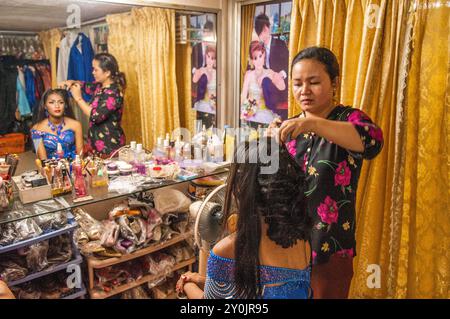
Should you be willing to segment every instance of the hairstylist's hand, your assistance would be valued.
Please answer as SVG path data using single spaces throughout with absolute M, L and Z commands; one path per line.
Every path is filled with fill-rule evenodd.
M 296 118 L 289 120 L 283 122 L 280 127 L 279 136 L 281 142 L 284 143 L 286 142 L 289 135 L 291 139 L 295 139 L 298 135 L 306 133 L 313 132 L 317 118 L 318 117 L 310 116 L 305 118 Z
M 71 87 L 76 81 L 72 80 L 69 80 L 61 82 L 57 85 L 59 87 L 57 88 L 63 89 L 67 89 Z
M 81 86 L 79 83 L 75 83 L 71 86 L 70 91 L 74 99 L 77 101 L 81 99 L 82 99 Z
M 265 130 L 264 131 L 264 136 L 268 137 L 272 137 L 276 139 L 278 142 L 279 132 L 279 127 L 281 126 L 282 122 L 282 120 L 278 118 L 275 118 L 269 125 L 267 129 Z

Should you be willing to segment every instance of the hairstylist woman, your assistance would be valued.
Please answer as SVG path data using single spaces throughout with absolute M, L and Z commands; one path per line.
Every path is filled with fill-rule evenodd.
M 94 83 L 86 83 L 68 80 L 60 84 L 60 87 L 69 87 L 73 97 L 80 108 L 89 117 L 90 123 L 89 122 L 88 142 L 91 148 L 98 153 L 107 156 L 125 144 L 125 136 L 121 124 L 123 109 L 123 96 L 126 85 L 125 75 L 119 71 L 118 63 L 112 55 L 105 53 L 95 55 L 92 63 L 93 67 Z M 93 96 L 90 102 L 85 101 L 82 96 L 82 91 Z
M 364 159 L 372 159 L 381 151 L 383 144 L 383 135 L 381 129 L 373 123 L 369 117 L 358 109 L 341 105 L 335 105 L 333 98 L 339 83 L 339 66 L 335 55 L 326 48 L 312 47 L 299 52 L 293 60 L 291 72 L 294 96 L 303 111 L 301 115 L 283 122 L 280 128 L 280 139 L 287 143 L 289 151 L 296 159 L 306 174 L 306 191 L 308 212 L 313 221 L 313 227 L 311 237 L 313 265 L 311 284 L 315 298 L 347 298 L 353 273 L 352 259 L 355 255 L 355 204 L 359 176 Z

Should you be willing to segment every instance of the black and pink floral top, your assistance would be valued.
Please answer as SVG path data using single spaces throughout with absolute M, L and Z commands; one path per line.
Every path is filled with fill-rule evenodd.
M 287 143 L 289 151 L 300 165 L 306 174 L 306 191 L 308 212 L 313 222 L 313 226 L 311 238 L 313 265 L 327 262 L 331 255 L 336 254 L 353 257 L 356 251 L 355 242 L 355 214 L 356 192 L 362 165 L 364 159 L 372 159 L 381 151 L 383 144 L 383 135 L 381 129 L 373 123 L 367 115 L 358 109 L 342 106 L 336 106 L 326 119 L 330 120 L 351 122 L 357 130 L 364 144 L 364 151 L 360 153 L 353 152 L 343 148 L 313 133 L 300 135 L 294 140 Z
M 92 83 L 84 82 L 81 89 L 88 95 L 92 95 L 92 99 L 89 103 L 92 108 L 89 120 L 88 142 L 92 149 L 100 154 L 109 155 L 116 150 L 125 144 L 125 135 L 121 126 L 121 122 L 123 110 L 123 98 L 117 85 L 112 83 L 109 87 L 103 88 L 101 83 Z

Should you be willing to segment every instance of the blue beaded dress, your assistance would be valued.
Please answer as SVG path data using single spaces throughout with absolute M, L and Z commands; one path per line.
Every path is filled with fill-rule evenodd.
M 308 267 L 302 270 L 279 267 L 261 265 L 259 268 L 260 272 L 260 280 L 262 291 L 262 299 L 307 299 L 312 297 L 312 291 L 310 287 L 310 278 L 311 268 Z M 205 284 L 204 295 L 204 299 L 231 299 L 236 298 L 236 289 L 233 278 L 234 276 L 234 260 L 215 255 L 211 249 L 208 260 L 207 271 L 207 276 Z M 267 286 L 275 284 L 277 286 Z
M 64 130 L 58 135 L 43 131 L 33 129 L 31 130 L 32 140 L 42 139 L 47 154 L 47 158 L 50 159 L 54 157 L 57 158 L 57 144 L 60 143 L 64 152 L 64 158 L 70 158 L 74 159 L 76 154 L 75 133 L 72 129 Z

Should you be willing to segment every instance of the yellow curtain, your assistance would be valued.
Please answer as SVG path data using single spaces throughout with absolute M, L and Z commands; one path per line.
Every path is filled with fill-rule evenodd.
M 449 235 L 450 215 L 447 210 L 450 203 L 450 185 L 449 181 L 450 145 L 449 121 L 450 117 L 449 44 L 449 28 L 450 8 L 443 6 L 436 8 L 429 7 L 437 1 L 426 1 L 416 1 L 416 10 L 411 16 L 410 24 L 412 31 L 410 61 L 403 107 L 404 119 L 399 126 L 398 153 L 395 158 L 396 172 L 394 183 L 398 186 L 393 190 L 391 252 L 391 264 L 396 265 L 389 270 L 389 296 L 397 298 L 450 298 L 450 272 L 449 257 L 450 239 Z
M 244 76 L 247 69 L 249 58 L 249 46 L 252 40 L 252 35 L 254 27 L 255 10 L 256 6 L 255 4 L 251 4 L 242 6 L 241 17 L 241 47 L 240 58 L 241 65 L 240 63 L 241 68 L 240 79 L 240 88 L 242 88 Z
M 441 8 L 441 15 L 433 10 L 433 22 L 428 21 L 427 26 L 415 24 L 413 28 L 438 31 L 433 40 L 429 40 L 427 50 L 417 52 L 417 46 L 413 52 L 424 68 L 432 58 L 423 53 L 429 53 L 428 49 L 440 42 L 445 56 L 440 59 L 440 74 L 434 71 L 427 73 L 429 81 L 417 75 L 418 87 L 413 87 L 408 81 L 408 41 L 411 37 L 411 18 L 415 13 L 408 14 L 412 0 L 389 1 L 385 0 L 332 0 L 294 0 L 291 24 L 290 59 L 301 49 L 314 45 L 326 46 L 335 52 L 341 66 L 341 82 L 339 99 L 341 103 L 362 109 L 383 129 L 385 140 L 384 151 L 374 160 L 365 162 L 361 174 L 357 196 L 357 256 L 354 260 L 355 273 L 349 297 L 357 298 L 448 297 L 449 275 L 448 258 L 444 249 L 449 247 L 443 228 L 449 225 L 448 214 L 442 214 L 448 203 L 448 168 L 435 158 L 440 158 L 448 164 L 448 138 L 447 125 L 444 119 L 443 93 L 447 87 L 446 77 L 441 83 L 430 79 L 442 79 L 442 72 L 448 72 L 448 38 L 448 29 L 442 25 L 448 20 L 448 8 Z M 406 104 L 401 94 L 406 88 L 418 98 L 417 92 L 422 92 L 420 96 L 429 96 L 429 92 L 440 91 L 440 95 L 433 95 L 433 103 L 428 98 L 426 106 L 418 103 Z M 370 289 L 367 284 L 368 273 L 367 269 L 372 263 L 381 267 L 381 289 Z M 430 141 L 429 131 L 424 131 L 422 148 L 413 142 L 406 133 L 417 136 L 420 127 L 413 123 L 422 120 L 424 126 L 433 130 L 436 140 Z M 433 206 L 426 198 L 425 185 L 442 185 L 442 191 L 433 194 Z M 425 253 L 427 262 L 435 267 L 425 276 L 417 270 L 423 270 Z M 290 87 L 290 115 L 297 114 L 300 110 L 293 100 Z M 422 47 L 422 38 L 416 29 L 413 38 Z M 410 156 L 406 157 L 401 153 L 410 146 Z M 423 174 L 431 162 L 434 169 Z M 418 146 L 423 158 L 414 153 Z M 442 243 L 442 250 L 431 248 L 436 247 Z M 442 154 L 434 154 L 439 148 Z M 404 103 L 405 111 L 400 110 Z M 437 88 L 431 88 L 432 82 Z M 411 176 L 407 176 L 408 168 Z M 436 242 L 441 237 L 441 243 Z
M 127 87 L 124 98 L 124 109 L 122 121 L 122 126 L 125 132 L 126 138 L 128 143 L 133 140 L 139 143 L 142 141 L 141 104 L 140 100 L 137 70 L 137 66 L 142 67 L 139 62 L 135 48 L 135 37 L 130 35 L 134 33 L 136 26 L 131 14 L 126 13 L 110 15 L 106 17 L 109 29 L 108 42 L 108 52 L 115 56 L 118 62 L 120 70 L 125 73 L 127 82 Z
M 180 123 L 175 66 L 176 62 L 175 53 L 176 46 L 175 39 L 175 11 L 170 9 L 152 8 L 148 7 L 139 9 L 132 9 L 131 15 L 136 27 L 134 34 L 135 48 L 139 62 L 137 70 L 141 108 L 142 140 L 145 147 L 151 149 L 156 141 L 157 137 L 164 135 L 179 127 Z
M 56 73 L 57 69 L 57 59 L 56 52 L 61 40 L 61 31 L 56 28 L 47 31 L 43 31 L 38 34 L 41 41 L 43 45 L 45 55 L 50 61 L 51 69 L 52 83 L 52 87 L 56 87 L 57 85 Z
M 196 117 L 196 111 L 192 108 L 191 87 L 192 83 L 191 82 L 191 60 L 192 48 L 189 43 L 186 44 L 176 44 L 176 73 L 178 93 L 179 98 L 180 126 L 189 130 L 193 135 L 194 131 L 194 125 Z
M 180 126 L 180 114 L 178 102 L 178 93 L 176 80 L 175 33 L 175 10 L 145 7 L 147 8 L 132 9 L 131 13 L 112 15 L 107 17 L 108 24 L 111 28 L 109 34 L 109 51 L 118 58 L 120 67 L 127 76 L 127 90 L 125 98 L 124 130 L 128 140 L 142 141 L 144 147 L 148 149 L 152 148 L 158 136 L 162 136 Z

